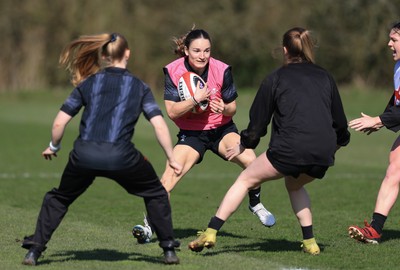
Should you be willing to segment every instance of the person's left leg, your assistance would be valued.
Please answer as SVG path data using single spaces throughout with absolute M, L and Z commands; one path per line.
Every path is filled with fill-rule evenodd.
M 113 175 L 108 175 L 109 178 L 113 179 L 125 189 L 128 193 L 143 197 L 148 217 L 159 241 L 160 246 L 164 252 L 164 262 L 167 264 L 179 264 L 179 259 L 174 252 L 178 242 L 174 238 L 171 213 L 171 209 L 167 192 L 161 183 L 153 167 L 150 162 L 142 157 L 138 164 L 129 169 L 113 173 Z
M 220 205 L 215 216 L 211 218 L 207 230 L 196 239 L 189 244 L 189 248 L 193 251 L 197 252 L 201 251 L 205 247 L 210 248 L 214 246 L 216 242 L 216 234 L 228 218 L 236 211 L 247 194 L 249 190 L 261 185 L 263 182 L 278 179 L 283 176 L 272 166 L 265 153 L 263 153 L 246 168 L 239 176 L 235 182 L 228 191 Z

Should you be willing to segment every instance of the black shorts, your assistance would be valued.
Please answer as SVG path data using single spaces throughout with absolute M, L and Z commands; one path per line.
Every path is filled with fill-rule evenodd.
M 302 174 L 303 173 L 315 178 L 322 179 L 324 176 L 329 167 L 330 166 L 308 165 L 294 165 L 279 161 L 272 156 L 269 152 L 269 149 L 266 153 L 268 159 L 276 170 L 282 174 L 286 176 L 293 176 L 294 178 L 298 178 L 300 174 Z
M 177 134 L 178 140 L 177 145 L 188 145 L 199 153 L 200 157 L 197 164 L 201 162 L 203 158 L 206 151 L 210 150 L 222 158 L 222 159 L 227 160 L 225 157 L 220 155 L 218 150 L 219 144 L 222 139 L 225 135 L 233 132 L 238 134 L 238 130 L 236 126 L 233 121 L 231 121 L 223 126 L 210 130 L 199 131 L 189 130 L 182 130 Z

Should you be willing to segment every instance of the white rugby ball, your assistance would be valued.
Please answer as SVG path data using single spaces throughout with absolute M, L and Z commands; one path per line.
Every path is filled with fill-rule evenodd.
M 197 84 L 200 80 L 200 89 L 201 89 L 205 86 L 205 82 L 204 81 L 200 76 L 193 72 L 187 72 L 182 75 L 178 82 L 178 90 L 179 96 L 181 100 L 186 100 L 194 96 L 196 89 Z M 192 112 L 196 113 L 200 113 L 205 111 L 207 109 L 208 105 L 208 101 L 206 100 L 204 101 L 199 102 L 199 105 L 194 107 Z

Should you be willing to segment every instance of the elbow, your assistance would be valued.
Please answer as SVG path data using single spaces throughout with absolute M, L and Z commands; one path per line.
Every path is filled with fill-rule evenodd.
M 179 118 L 179 114 L 178 116 L 177 114 L 168 112 L 167 114 L 169 118 L 173 121 L 174 121 Z
M 228 115 L 232 117 L 236 114 L 236 110 L 235 110 Z
M 53 123 L 53 128 L 52 126 L 53 130 L 57 130 L 65 128 L 64 127 L 64 125 L 60 123 L 57 122 Z

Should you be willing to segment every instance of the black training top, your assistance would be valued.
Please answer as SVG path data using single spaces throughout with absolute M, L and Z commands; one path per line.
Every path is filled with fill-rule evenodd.
M 297 165 L 310 165 L 331 166 L 334 162 L 334 155 L 337 145 L 343 146 L 347 145 L 350 139 L 350 134 L 347 128 L 347 121 L 337 87 L 332 77 L 326 70 L 312 63 L 297 63 L 284 66 L 278 69 L 264 79 L 258 91 L 250 110 L 250 121 L 246 130 L 241 131 L 241 144 L 247 148 L 255 148 L 258 144 L 261 137 L 266 135 L 268 126 L 272 118 L 272 128 L 269 149 L 272 156 L 282 162 Z
M 134 128 L 142 111 L 147 120 L 162 113 L 149 87 L 139 79 L 131 74 L 127 69 L 109 67 L 89 77 L 76 87 L 61 107 L 62 111 L 73 117 L 84 107 L 80 124 L 79 135 L 74 144 L 74 148 L 71 153 L 71 160 L 77 165 L 86 168 L 108 170 L 113 170 L 126 168 L 134 165 L 138 158 L 138 153 L 131 141 L 134 133 Z
M 400 107 L 395 105 L 394 102 L 395 95 L 393 94 L 390 99 L 383 113 L 379 116 L 383 125 L 390 130 L 394 132 L 398 132 L 400 129 Z

